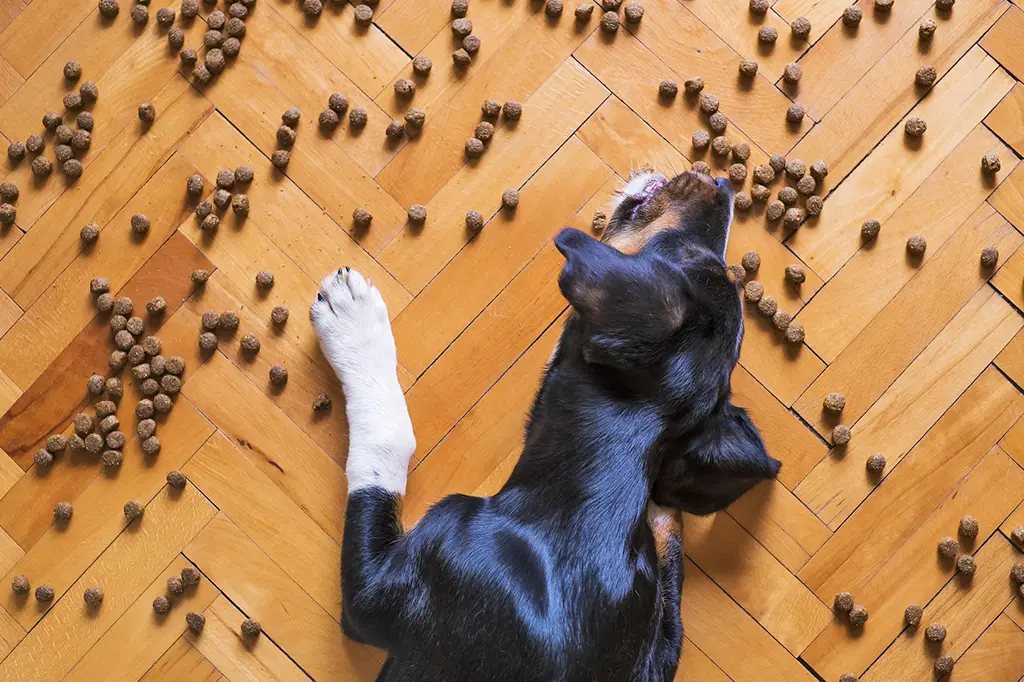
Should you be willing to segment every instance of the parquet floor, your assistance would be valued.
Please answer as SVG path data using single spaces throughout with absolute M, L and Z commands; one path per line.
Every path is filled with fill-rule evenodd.
M 848 0 L 777 0 L 764 17 L 751 16 L 745 0 L 644 0 L 644 20 L 610 35 L 574 18 L 575 0 L 554 20 L 531 0 L 471 0 L 468 15 L 483 45 L 464 72 L 453 68 L 450 0 L 380 0 L 371 26 L 357 25 L 353 5 L 330 2 L 315 22 L 292 0 L 261 0 L 250 9 L 240 55 L 206 87 L 193 86 L 154 16 L 181 0 L 151 0 L 149 24 L 134 28 L 126 0 L 114 21 L 101 19 L 95 0 L 0 0 L 0 134 L 3 146 L 42 132 L 41 116 L 62 109 L 64 63 L 74 58 L 101 90 L 82 178 L 33 180 L 28 163 L 1 162 L 0 178 L 20 186 L 16 224 L 0 232 L 0 664 L 1 680 L 373 680 L 383 655 L 345 640 L 339 628 L 339 551 L 344 515 L 346 439 L 342 393 L 316 343 L 305 312 L 323 274 L 346 263 L 367 272 L 382 291 L 393 319 L 402 379 L 418 440 L 404 516 L 411 523 L 439 496 L 456 491 L 487 494 L 500 486 L 518 456 L 524 417 L 567 308 L 555 284 L 562 262 L 550 239 L 565 224 L 587 229 L 632 169 L 647 163 L 669 175 L 704 160 L 722 174 L 723 159 L 693 151 L 690 134 L 708 125 L 691 99 L 658 100 L 659 81 L 701 76 L 728 119 L 727 137 L 750 144 L 749 170 L 774 153 L 828 165 L 823 212 L 793 231 L 765 218 L 764 203 L 737 214 L 727 256 L 761 255 L 756 278 L 806 330 L 805 344 L 793 347 L 748 303 L 746 336 L 732 386 L 784 466 L 781 475 L 715 517 L 686 519 L 685 642 L 679 679 L 700 682 L 837 680 L 847 671 L 871 681 L 928 680 L 940 652 L 957 659 L 953 681 L 1011 682 L 1024 679 L 1024 603 L 1008 573 L 1023 555 L 1010 536 L 1024 520 L 1024 116 L 1024 10 L 1016 0 L 960 0 L 946 13 L 927 0 L 897 0 L 888 14 L 861 0 L 864 20 L 853 30 L 839 20 Z M 173 411 L 158 417 L 159 457 L 144 458 L 134 427 L 140 387 L 128 377 L 117 414 L 129 439 L 119 471 L 82 452 L 62 453 L 47 470 L 32 459 L 52 433 L 71 434 L 74 415 L 95 410 L 84 386 L 91 373 L 110 374 L 108 315 L 95 312 L 88 283 L 108 277 L 113 294 L 130 297 L 166 355 L 182 355 L 187 365 Z M 219 168 L 254 167 L 247 220 L 226 213 L 216 235 L 201 232 L 184 184 L 201 172 L 209 195 Z M 483 157 L 467 162 L 463 149 L 487 99 L 524 103 L 519 123 L 501 120 Z M 978 519 L 981 534 L 960 544 L 979 567 L 966 581 L 935 550 L 966 513 Z M 315 119 L 334 91 L 368 112 L 366 129 L 321 133 Z M 206 310 L 237 310 L 241 327 L 206 358 L 197 346 L 201 316 Z M 271 168 L 279 116 L 292 105 L 304 112 L 286 173 Z M 151 608 L 170 577 L 191 564 L 204 576 L 160 619 Z M 840 422 L 853 427 L 850 445 L 833 450 L 822 398 L 835 390 L 847 397 Z M 412 105 L 428 114 L 420 136 L 389 143 L 384 128 Z M 846 590 L 871 613 L 859 632 L 831 611 L 834 594 Z M 17 574 L 56 591 L 48 606 L 5 588 Z M 186 47 L 199 48 L 212 5 L 200 3 L 200 19 L 182 24 Z M 922 627 L 905 629 L 902 614 L 910 602 L 925 607 Z M 923 259 L 909 259 L 904 244 L 912 233 L 928 238 Z M 802 15 L 812 22 L 808 41 L 791 39 L 788 23 Z M 929 91 L 914 85 L 921 65 L 932 64 L 940 77 Z M 258 619 L 265 634 L 253 643 L 238 633 L 245 617 Z M 925 642 L 924 625 L 937 621 L 949 631 L 941 646 Z M 419 86 L 411 101 L 397 99 L 392 83 L 411 77 Z M 905 137 L 904 121 L 917 115 L 928 123 L 922 140 Z M 741 57 L 757 58 L 760 72 L 749 82 L 736 75 Z M 500 210 L 501 193 L 511 186 L 522 192 L 517 212 Z M 147 505 L 143 518 L 128 524 L 121 506 L 133 498 Z M 482 211 L 487 225 L 474 236 L 463 225 L 467 210 Z M 89 221 L 102 228 L 97 243 L 83 249 L 78 232 Z M 255 358 L 240 351 L 240 335 L 256 333 L 263 347 Z M 426 225 L 409 226 L 405 210 L 417 202 L 428 208 Z M 865 245 L 859 227 L 868 218 L 882 222 L 880 237 Z M 151 218 L 149 233 L 133 239 L 129 220 L 139 212 Z M 147 317 L 142 305 L 158 294 L 169 304 L 164 316 Z M 869 476 L 865 458 L 880 451 L 888 460 L 882 476 Z M 993 151 L 1002 161 L 995 177 L 981 174 L 980 157 Z M 95 585 L 106 593 L 100 609 L 86 609 L 82 594 Z M 152 126 L 141 125 L 135 109 L 150 100 L 159 112 Z M 289 370 L 285 388 L 271 386 L 267 371 L 278 363 Z M 187 632 L 187 611 L 206 613 L 202 635 Z M 1000 249 L 997 269 L 978 267 L 984 246 Z M 784 268 L 802 262 L 807 281 L 787 285 Z M 798 127 L 784 120 L 792 99 L 808 112 Z M 429 77 L 411 75 L 417 54 L 434 60 Z M 780 79 L 793 60 L 804 70 L 797 88 Z M 780 29 L 774 47 L 758 44 L 761 24 Z M 311 402 L 321 392 L 334 398 L 331 412 L 315 414 Z M 53 523 L 58 501 L 75 505 L 70 523 Z M 938 26 L 932 40 L 920 41 L 917 25 L 931 17 Z M 193 287 L 188 275 L 199 267 L 213 272 L 205 287 Z M 356 207 L 373 213 L 369 231 L 352 225 Z M 173 468 L 189 478 L 180 492 L 164 483 Z M 270 269 L 274 289 L 257 291 L 255 273 Z M 277 304 L 292 310 L 283 328 L 269 320 Z

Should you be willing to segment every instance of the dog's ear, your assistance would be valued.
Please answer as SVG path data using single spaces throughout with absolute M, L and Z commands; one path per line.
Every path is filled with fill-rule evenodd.
M 744 410 L 727 402 L 701 422 L 692 432 L 667 444 L 661 469 L 655 483 L 652 497 L 657 504 L 681 509 L 689 513 L 700 515 L 710 514 L 724 509 L 759 482 L 777 476 L 782 463 L 768 455 L 759 432 Z
M 556 236 L 555 244 L 566 260 L 559 278 L 559 286 L 564 296 L 581 318 L 586 338 L 583 345 L 585 359 L 589 362 L 619 367 L 647 362 L 654 356 L 657 345 L 681 327 L 685 313 L 688 287 L 683 272 L 654 257 L 643 254 L 626 255 L 578 230 L 567 228 Z

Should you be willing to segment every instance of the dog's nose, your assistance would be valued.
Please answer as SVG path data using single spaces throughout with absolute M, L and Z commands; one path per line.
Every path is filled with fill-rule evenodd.
M 731 194 L 732 190 L 732 185 L 729 179 L 722 177 L 717 177 L 714 181 L 719 190 L 728 190 Z

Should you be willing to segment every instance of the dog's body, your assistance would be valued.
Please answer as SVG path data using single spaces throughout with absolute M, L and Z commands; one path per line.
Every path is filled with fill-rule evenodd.
M 701 514 L 723 508 L 755 483 L 778 472 L 746 416 L 728 402 L 730 374 L 738 356 L 743 320 L 736 286 L 726 275 L 723 259 L 731 212 L 731 189 L 689 172 L 670 181 L 649 173 L 629 183 L 610 222 L 605 245 L 575 230 L 565 230 L 555 241 L 567 260 L 559 284 L 573 308 L 534 403 L 527 428 L 523 454 L 505 486 L 492 498 L 453 495 L 437 503 L 409 533 L 403 533 L 399 511 L 407 467 L 416 443 L 396 375 L 394 345 L 381 295 L 357 273 L 344 269 L 325 279 L 311 315 L 326 355 L 343 381 L 350 427 L 349 494 L 342 558 L 343 624 L 349 636 L 389 651 L 380 681 L 668 681 L 675 675 L 681 644 L 680 600 L 682 553 L 678 515 L 650 501 Z

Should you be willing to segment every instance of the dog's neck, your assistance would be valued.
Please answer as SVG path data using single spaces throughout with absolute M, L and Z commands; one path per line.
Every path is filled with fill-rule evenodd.
M 615 529 L 627 543 L 645 517 L 652 484 L 659 465 L 653 456 L 655 442 L 662 430 L 661 417 L 656 410 L 629 396 L 618 395 L 601 381 L 600 371 L 586 365 L 573 337 L 575 331 L 570 323 L 546 373 L 528 424 L 523 454 L 499 496 L 516 507 L 524 520 L 565 528 L 568 523 L 580 534 L 608 540 L 609 529 Z

